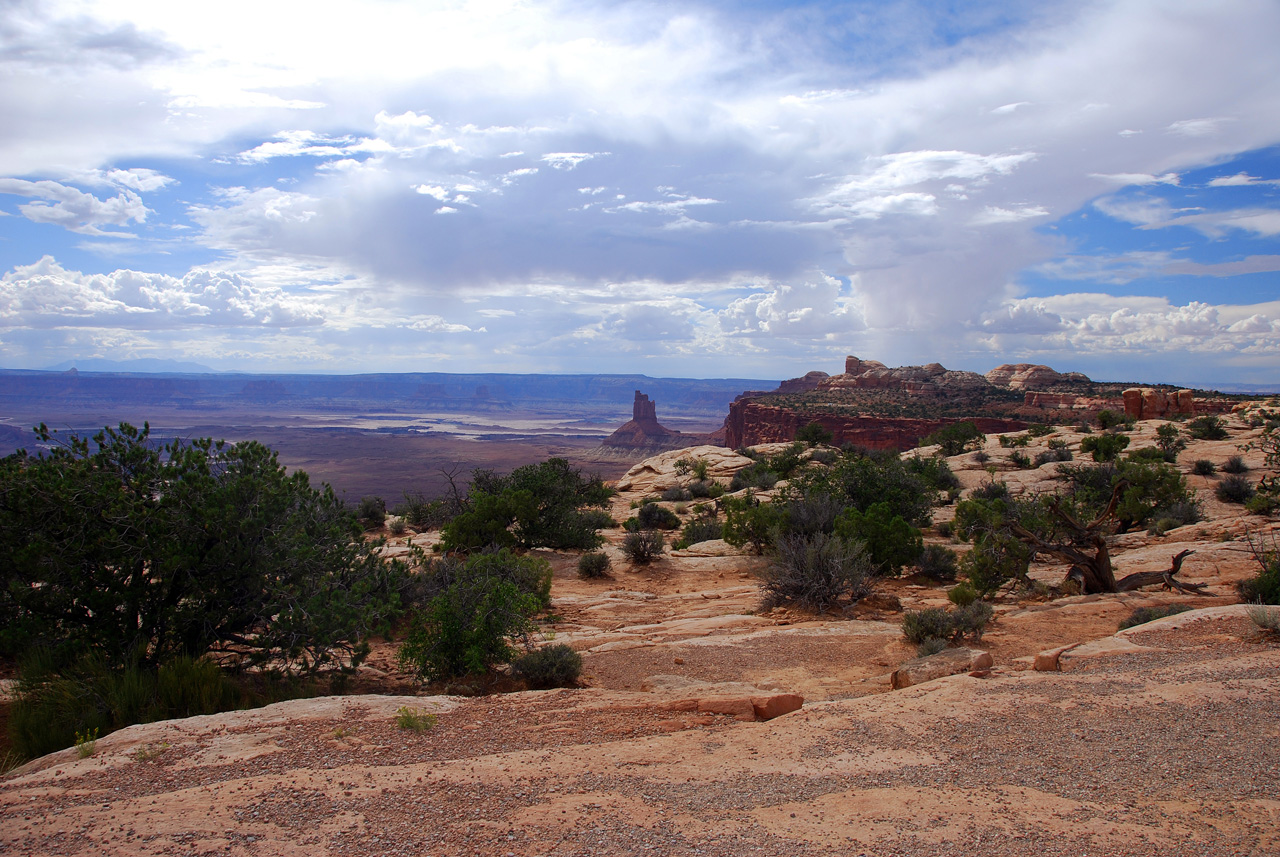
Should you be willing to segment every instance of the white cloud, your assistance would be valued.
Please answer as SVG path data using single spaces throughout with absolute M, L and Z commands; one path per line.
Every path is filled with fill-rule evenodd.
M 131 190 L 125 190 L 113 198 L 101 199 L 55 181 L 31 181 L 0 177 L 0 193 L 36 198 L 36 202 L 20 205 L 19 209 L 26 218 L 35 222 L 55 224 L 74 232 L 92 235 L 114 235 L 122 233 L 104 231 L 100 227 L 109 225 L 124 226 L 132 222 L 144 222 L 148 211 L 139 196 Z
M 598 157 L 609 155 L 609 152 L 584 153 L 558 152 L 543 155 L 541 160 L 557 170 L 572 170 L 582 163 Z
M 1111 183 L 1122 186 L 1143 186 L 1159 184 L 1179 185 L 1181 176 L 1175 172 L 1169 172 L 1158 176 L 1145 173 L 1093 174 L 1089 176 Z
M 1048 210 L 1041 206 L 1028 205 L 1017 208 L 1003 208 L 996 206 L 985 206 L 982 212 L 972 222 L 976 225 L 984 225 L 1004 223 L 1014 223 L 1029 219 L 1044 217 L 1049 215 Z
M 850 294 L 844 294 L 840 282 L 831 278 L 825 278 L 821 281 L 794 285 L 777 285 L 766 291 L 756 292 L 731 302 L 720 315 L 720 327 L 728 335 L 775 339 L 839 338 L 866 328 L 857 299 Z
M 1214 135 L 1229 118 L 1221 117 L 1217 118 L 1186 119 L 1174 122 L 1167 126 L 1167 131 L 1172 134 L 1190 137 L 1198 137 Z
M 287 295 L 277 288 L 261 287 L 236 274 L 194 270 L 182 278 L 125 270 L 99 275 L 67 270 L 47 255 L 32 265 L 18 267 L 0 278 L 0 327 L 9 328 L 114 327 L 143 330 L 208 327 L 294 327 L 320 324 L 323 319 L 316 303 Z
M 1245 172 L 1241 172 L 1230 176 L 1223 176 L 1212 179 L 1208 184 L 1211 187 L 1224 187 L 1239 186 L 1262 185 L 1273 185 L 1280 184 L 1280 179 L 1267 180 L 1252 176 Z

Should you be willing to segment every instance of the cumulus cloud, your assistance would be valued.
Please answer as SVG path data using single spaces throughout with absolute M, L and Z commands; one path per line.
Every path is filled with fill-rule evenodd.
M 102 199 L 64 184 L 52 181 L 34 181 L 6 178 L 0 180 L 0 193 L 35 198 L 35 202 L 20 205 L 19 209 L 26 218 L 34 222 L 55 224 L 74 232 L 98 236 L 121 234 L 102 230 L 102 226 L 124 226 L 131 222 L 144 222 L 148 211 L 138 194 L 130 190 L 124 190 L 113 198 Z
M 730 336 L 760 337 L 765 336 L 771 339 L 804 339 L 823 338 L 838 339 L 864 329 L 866 325 L 856 298 L 836 279 L 827 277 L 820 281 L 794 285 L 777 285 L 766 291 L 759 291 L 733 301 L 719 315 L 720 327 Z
M 1236 187 L 1256 185 L 1275 185 L 1280 184 L 1280 179 L 1267 180 L 1252 176 L 1245 172 L 1241 172 L 1230 176 L 1222 176 L 1214 178 L 1207 184 L 1211 187 Z
M 0 278 L 0 324 L 7 328 L 114 327 L 144 330 L 205 327 L 294 327 L 320 324 L 323 319 L 317 303 L 290 296 L 274 288 L 264 288 L 236 274 L 196 270 L 181 278 L 119 269 L 109 274 L 86 274 L 65 269 L 47 255 L 35 264 L 18 267 Z

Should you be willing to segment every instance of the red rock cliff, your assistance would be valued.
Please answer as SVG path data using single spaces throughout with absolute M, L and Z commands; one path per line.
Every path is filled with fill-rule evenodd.
M 725 425 L 726 432 L 725 445 L 734 449 L 761 443 L 792 441 L 799 429 L 815 420 L 832 433 L 834 445 L 849 443 L 876 449 L 910 449 L 918 445 L 919 439 L 945 426 L 963 420 L 955 419 L 920 419 L 803 414 L 741 398 L 732 404 Z M 1021 421 L 992 418 L 971 418 L 983 433 L 1001 433 L 1021 431 L 1029 424 Z

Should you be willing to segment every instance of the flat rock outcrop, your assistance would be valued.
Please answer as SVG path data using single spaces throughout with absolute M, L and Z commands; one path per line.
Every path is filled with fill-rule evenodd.
M 993 385 L 1013 389 L 1037 388 L 1056 385 L 1062 383 L 1064 379 L 1061 374 L 1049 367 L 1041 364 L 1017 363 L 1019 364 L 1003 364 L 985 373 L 985 379 Z
M 725 446 L 735 449 L 759 444 L 792 441 L 799 430 L 812 422 L 817 422 L 832 433 L 834 445 L 849 443 L 875 449 L 909 449 L 915 447 L 922 438 L 945 426 L 960 421 L 954 418 L 922 419 L 801 413 L 793 410 L 744 398 L 732 404 L 725 425 Z M 978 417 L 971 420 L 985 433 L 1002 433 L 1022 431 L 1028 423 L 1020 420 Z

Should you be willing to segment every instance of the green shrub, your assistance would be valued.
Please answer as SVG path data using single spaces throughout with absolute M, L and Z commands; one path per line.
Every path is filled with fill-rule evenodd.
M 1016 469 L 1029 469 L 1032 465 L 1032 460 L 1028 455 L 1020 451 L 1015 451 L 1009 455 L 1009 461 Z
M 533 650 L 517 658 L 512 664 L 512 674 L 517 678 L 524 680 L 530 688 L 539 689 L 576 686 L 581 673 L 583 662 L 581 656 L 569 646 L 564 644 L 555 644 Z
M 1033 424 L 1027 428 L 1027 434 L 1031 437 L 1037 438 L 1050 435 L 1054 433 L 1053 427 L 1045 424 Z
M 399 536 L 404 534 L 408 528 L 408 523 L 402 516 L 390 516 L 387 520 L 387 526 L 388 530 L 392 535 Z
M 0 651 L 15 653 L 48 646 L 66 664 L 87 652 L 97 652 L 115 669 L 132 663 L 145 668 L 233 646 L 247 661 L 311 672 L 336 661 L 360 660 L 367 650 L 365 640 L 400 615 L 399 590 L 408 578 L 404 564 L 382 559 L 378 543 L 365 541 L 353 515 L 329 489 L 313 490 L 305 473 L 288 473 L 270 449 L 255 442 L 227 444 L 207 438 L 158 446 L 150 441 L 148 429 L 122 424 L 88 439 L 73 435 L 64 441 L 41 426 L 36 435 L 52 447 L 38 457 L 16 454 L 0 460 Z
M 923 641 L 917 646 L 916 653 L 917 657 L 927 657 L 943 651 L 950 646 L 947 639 L 936 637 L 932 637 Z
M 1113 434 L 1104 434 L 1085 438 L 1081 442 L 1081 452 L 1091 453 L 1095 462 L 1114 461 L 1119 453 L 1129 445 L 1131 439 L 1125 435 Z
M 579 577 L 585 579 L 606 577 L 611 568 L 611 562 L 609 556 L 602 552 L 589 552 L 580 557 L 577 564 L 577 572 Z
M 735 473 L 730 483 L 729 490 L 734 493 L 745 488 L 757 488 L 763 490 L 770 490 L 777 484 L 779 476 L 766 462 L 756 462 L 743 468 Z
M 657 504 L 646 504 L 639 509 L 637 515 L 640 525 L 644 529 L 677 529 L 681 524 L 679 517 L 671 510 Z
M 1128 455 L 1129 459 L 1134 461 L 1153 462 L 1163 462 L 1171 460 L 1157 447 L 1145 447 L 1131 451 Z
M 1260 540 L 1250 539 L 1249 545 L 1260 572 L 1254 577 L 1241 581 L 1238 585 L 1238 591 L 1243 601 L 1250 603 L 1280 605 L 1280 551 L 1277 547 L 1274 533 L 1269 547 Z
M 904 566 L 914 564 L 923 551 L 922 534 L 899 515 L 895 515 L 887 503 L 874 503 L 864 513 L 853 507 L 846 508 L 834 522 L 834 534 L 848 541 L 860 541 L 864 543 L 870 558 L 879 574 L 897 575 Z
M 663 491 L 661 495 L 661 500 L 670 502 L 691 500 L 693 496 L 690 490 L 681 486 L 671 486 Z
M 551 568 L 545 560 L 534 557 L 519 557 L 504 550 L 497 553 L 472 555 L 464 562 L 436 562 L 426 574 L 435 594 L 411 618 L 408 635 L 397 657 L 429 681 L 487 672 L 514 656 L 513 641 L 525 641 L 533 628 L 530 616 L 550 603 Z
M 973 452 L 972 459 L 975 463 L 984 464 L 990 460 L 990 454 L 983 450 Z
M 970 499 L 983 500 L 993 500 L 1008 497 L 1009 493 L 1007 484 L 1002 481 L 992 480 L 973 489 L 971 493 Z
M 1071 451 L 1064 447 L 1052 447 L 1046 450 L 1042 450 L 1035 455 L 1033 462 L 1033 467 L 1040 467 L 1049 463 L 1071 461 L 1073 457 Z
M 953 638 L 958 641 L 967 636 L 975 642 L 980 642 L 986 627 L 994 615 L 994 608 L 985 601 L 977 600 L 956 609 L 951 615 Z
M 1224 421 L 1219 417 L 1212 415 L 1204 415 L 1190 420 L 1186 426 L 1186 431 L 1191 437 L 1201 440 L 1222 440 L 1228 437 Z
M 876 572 L 863 544 L 820 533 L 783 535 L 777 540 L 773 558 L 761 574 L 765 607 L 792 604 L 816 612 L 822 612 L 847 599 L 852 604 L 869 593 Z
M 927 487 L 936 491 L 947 491 L 959 487 L 960 483 L 958 478 L 951 469 L 946 459 L 938 456 L 910 456 L 902 460 L 908 471 L 916 475 Z
M 408 706 L 401 706 L 396 713 L 396 723 L 398 728 L 402 730 L 421 732 L 430 730 L 436 726 L 438 719 L 436 714 Z
M 1255 489 L 1245 476 L 1238 474 L 1231 474 L 1220 480 L 1215 488 L 1215 496 L 1222 502 L 1242 504 L 1246 502 L 1255 495 Z
M 1002 448 L 1023 448 L 1029 445 L 1031 438 L 1030 434 L 1024 434 L 1020 435 L 999 435 L 998 440 Z
M 1097 416 L 1097 421 L 1100 427 L 1104 430 L 1108 430 L 1123 425 L 1127 422 L 1127 418 L 1125 414 L 1121 412 L 1116 412 L 1108 409 L 1104 409 L 1099 412 Z
M 1223 472 L 1230 474 L 1241 474 L 1249 471 L 1249 467 L 1245 463 L 1241 455 L 1234 455 L 1229 457 L 1222 467 Z
M 958 607 L 965 607 L 979 599 L 980 595 L 978 591 L 968 582 L 962 582 L 948 591 L 948 600 Z
M 654 530 L 642 530 L 627 535 L 622 542 L 621 549 L 624 555 L 633 563 L 639 565 L 645 565 L 651 562 L 663 553 L 664 545 L 664 539 L 661 532 Z
M 796 433 L 795 440 L 804 442 L 810 445 L 823 444 L 829 444 L 833 438 L 832 432 L 823 426 L 820 422 L 812 421 L 802 428 Z
M 767 460 L 768 469 L 777 474 L 779 478 L 787 479 L 805 463 L 805 444 L 798 442 L 792 444 Z
M 366 496 L 361 498 L 356 508 L 356 518 L 368 529 L 375 529 L 383 526 L 386 513 L 386 503 L 381 497 L 373 496 Z
M 948 639 L 953 631 L 951 616 L 944 608 L 926 608 L 918 611 L 906 611 L 901 621 L 903 636 L 909 642 L 919 645 L 930 639 Z
M 579 512 L 580 518 L 584 526 L 591 528 L 593 530 L 617 528 L 619 524 L 608 512 L 602 509 L 594 508 L 592 509 L 586 509 Z
M 984 436 L 973 421 L 962 421 L 944 427 L 921 439 L 920 445 L 925 446 L 938 444 L 944 457 L 958 455 L 983 440 Z
M 740 498 L 727 498 L 723 501 L 726 518 L 723 530 L 723 539 L 730 544 L 739 547 L 748 546 L 758 554 L 773 543 L 775 535 L 782 527 L 787 515 L 781 507 L 773 503 L 760 503 L 751 496 Z
M 1169 423 L 1164 423 L 1156 429 L 1156 446 L 1160 451 L 1165 460 L 1171 462 L 1175 461 L 1179 453 L 1187 447 L 1187 441 L 1181 435 L 1176 425 Z
M 690 483 L 687 487 L 691 497 L 699 499 L 704 498 L 714 499 L 722 496 L 726 492 L 724 486 L 715 481 L 701 480 Z
M 700 542 L 714 540 L 723 538 L 723 525 L 718 521 L 712 518 L 697 518 L 686 523 L 678 540 L 671 545 L 675 549 L 683 549 Z
M 955 552 L 941 545 L 931 544 L 925 545 L 917 560 L 917 567 L 920 574 L 933 580 L 940 581 L 950 581 L 955 579 L 957 571 L 957 557 Z
M 1175 615 L 1192 609 L 1190 605 L 1180 604 L 1172 604 L 1164 606 L 1137 608 L 1125 619 L 1119 623 L 1118 630 L 1123 630 L 1169 616 Z
M 475 470 L 465 509 L 442 528 L 442 545 L 445 550 L 470 552 L 503 547 L 571 549 L 593 549 L 603 542 L 581 510 L 588 507 L 603 507 L 613 493 L 597 476 L 586 477 L 563 459 L 552 458 L 542 463 L 522 466 L 503 478 L 487 470 Z
M 1278 509 L 1280 509 L 1280 498 L 1269 494 L 1256 493 L 1255 495 L 1247 499 L 1244 505 L 1247 512 L 1257 515 L 1270 515 Z
M 1198 459 L 1192 464 L 1191 472 L 1195 475 L 1206 477 L 1212 476 L 1217 472 L 1217 468 L 1212 461 L 1205 459 Z

